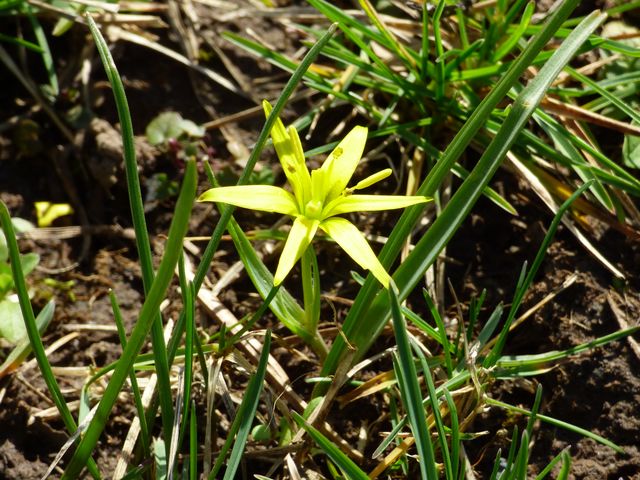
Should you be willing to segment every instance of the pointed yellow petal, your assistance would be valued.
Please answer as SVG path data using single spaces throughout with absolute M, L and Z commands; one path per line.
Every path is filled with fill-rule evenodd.
M 364 269 L 368 269 L 386 289 L 389 285 L 390 277 L 378 259 L 368 243 L 360 231 L 351 223 L 344 218 L 336 217 L 325 220 L 320 224 L 320 228 L 324 231 L 339 244 L 351 258 Z
M 327 194 L 325 198 L 328 203 L 342 193 L 351 179 L 362 156 L 367 137 L 368 128 L 361 126 L 356 126 L 347 135 L 336 147 L 321 167 L 326 173 Z
M 294 215 L 298 214 L 298 209 L 294 196 L 287 191 L 279 187 L 263 185 L 253 185 L 251 186 L 236 186 L 213 188 L 206 191 L 197 199 L 200 202 L 208 201 L 225 203 L 244 208 L 262 211 L 279 213 L 289 215 Z
M 287 130 L 280 118 L 277 118 L 270 133 L 279 159 L 283 168 L 283 170 L 292 188 L 292 189 L 301 210 L 308 199 L 307 194 L 310 190 L 310 175 L 305 162 L 303 150 L 297 132 L 292 125 Z M 267 118 L 272 111 L 272 106 L 265 100 L 263 106 Z
M 322 214 L 323 218 L 327 218 L 336 215 L 353 212 L 379 211 L 403 208 L 413 205 L 430 201 L 429 197 L 419 196 L 372 195 L 356 195 L 358 194 L 338 197 L 326 207 Z
M 274 286 L 278 286 L 283 281 L 295 264 L 301 257 L 304 252 L 311 242 L 317 230 L 319 222 L 315 220 L 311 220 L 301 216 L 296 218 L 284 246 L 276 271 L 274 278 Z

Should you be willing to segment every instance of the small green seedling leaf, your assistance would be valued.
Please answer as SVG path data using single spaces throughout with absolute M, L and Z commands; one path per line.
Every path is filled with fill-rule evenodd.
M 14 348 L 4 362 L 0 366 L 0 379 L 9 374 L 19 367 L 22 362 L 31 351 L 31 345 L 27 336 L 25 335 Z M 49 301 L 36 317 L 36 324 L 40 333 L 42 334 L 52 319 L 55 307 L 54 301 Z M 0 312 L 0 318 L 4 318 L 3 314 Z M 23 323 L 24 321 L 21 314 L 20 319 Z
M 4 338 L 12 344 L 16 344 L 26 337 L 26 330 L 20 307 L 18 301 L 9 298 L 0 301 L 0 337 Z
M 146 128 L 146 135 L 149 142 L 153 145 L 163 145 L 171 139 L 178 139 L 182 137 L 193 137 L 198 138 L 203 136 L 205 132 L 203 127 L 199 126 L 190 120 L 184 119 L 178 112 L 164 112 L 153 119 Z
M 32 223 L 24 219 L 17 217 L 13 217 L 11 220 L 13 226 L 16 233 L 23 233 L 34 229 L 36 227 Z M 0 228 L 0 262 L 4 262 L 8 260 L 9 254 L 5 236 L 2 230 Z

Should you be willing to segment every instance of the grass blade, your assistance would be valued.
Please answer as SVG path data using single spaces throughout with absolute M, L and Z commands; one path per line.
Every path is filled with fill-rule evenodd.
M 197 425 L 197 418 L 195 401 L 192 401 L 191 406 L 189 429 L 189 480 L 198 480 L 197 459 L 198 448 Z
M 44 380 L 68 432 L 73 435 L 76 431 L 77 425 L 68 407 L 52 371 L 39 331 L 33 311 L 20 261 L 20 255 L 13 226 L 8 209 L 4 203 L 0 201 L 0 222 L 5 236 L 11 264 L 13 279 L 24 321 L 28 338 Z M 94 461 L 89 458 L 91 452 L 88 452 L 87 456 L 82 459 L 81 468 L 86 464 L 93 478 L 100 478 L 100 474 Z
M 51 88 L 51 93 L 56 97 L 59 93 L 59 88 L 58 79 L 55 71 L 53 59 L 47 38 L 40 23 L 34 14 L 32 8 L 29 3 L 25 2 L 22 5 L 28 17 L 38 44 L 41 50 L 40 54 L 49 80 L 49 84 Z
M 133 128 L 127 100 L 123 84 L 108 47 L 100 31 L 91 16 L 87 14 L 85 17 L 101 58 L 104 68 L 112 88 L 121 126 L 123 146 L 123 151 L 129 201 L 135 233 L 136 243 L 142 275 L 144 291 L 148 296 L 154 277 L 152 255 L 145 217 L 136 157 Z M 158 387 L 161 409 L 163 428 L 163 434 L 167 450 L 170 443 L 173 420 L 173 407 L 166 346 L 164 340 L 162 319 L 158 310 L 151 332 L 156 371 L 158 379 Z
M 621 454 L 625 453 L 624 449 L 614 443 L 599 435 L 577 426 L 570 423 L 541 414 L 537 414 L 536 418 L 547 423 L 570 431 L 593 440 L 609 447 Z M 500 407 L 512 412 L 529 416 L 532 412 L 523 408 L 517 407 L 489 397 L 485 397 L 487 404 Z
M 135 372 L 132 368 L 129 374 L 129 378 L 140 425 L 141 445 L 145 455 L 149 458 L 150 452 L 149 447 L 151 444 L 146 415 Z M 127 341 L 123 321 L 119 305 L 114 293 L 111 289 L 109 296 L 121 346 L 124 351 Z
M 224 480 L 229 480 L 233 479 L 239 465 L 251 428 L 253 422 L 263 386 L 270 351 L 271 337 L 271 331 L 267 330 L 259 362 L 255 373 L 253 374 L 245 392 L 243 400 L 237 412 L 232 425 L 229 430 L 227 439 L 220 451 L 213 468 L 208 477 L 210 480 L 215 479 L 222 466 L 227 453 L 233 444 L 233 447 L 225 473 Z
M 160 304 L 164 299 L 173 275 L 174 270 L 182 250 L 182 242 L 188 228 L 189 218 L 195 195 L 197 183 L 196 168 L 194 161 L 190 160 L 186 166 L 182 188 L 176 204 L 163 256 L 156 276 L 141 309 L 138 319 L 127 344 L 100 401 L 96 414 L 74 454 L 62 478 L 66 480 L 76 479 L 94 448 L 103 430 L 109 415 L 136 358 L 145 341 L 153 322 L 157 315 Z
M 438 478 L 434 453 L 424 407 L 421 390 L 418 382 L 418 378 L 404 319 L 402 315 L 400 305 L 394 283 L 388 289 L 397 347 L 396 368 L 398 383 L 401 388 L 402 398 L 416 443 L 416 447 L 420 460 L 420 469 L 423 480 Z M 423 375 L 430 375 L 428 369 Z
M 531 284 L 546 254 L 548 248 L 563 216 L 574 201 L 587 189 L 591 186 L 591 182 L 587 182 L 572 194 L 570 198 L 565 201 L 558 211 L 553 220 L 533 262 L 524 279 L 519 283 L 505 323 L 496 343 L 491 352 L 486 358 L 483 364 L 486 368 L 494 364 L 503 350 L 509 330 L 520 306 L 527 290 Z
M 297 423 L 299 424 L 328 456 L 344 473 L 346 478 L 350 480 L 369 480 L 368 475 L 363 471 L 328 439 L 319 431 L 311 425 L 307 423 L 301 415 L 293 411 L 292 414 Z
M 561 460 L 564 466 L 565 459 L 565 455 L 568 454 L 568 447 L 563 450 L 555 457 L 551 461 L 535 478 L 535 480 L 543 480 L 553 469 Z
M 426 358 L 414 339 L 410 339 L 414 352 L 419 358 L 428 391 L 432 414 L 433 415 L 437 433 L 437 437 L 441 452 L 445 475 L 445 478 L 454 478 L 452 469 L 450 451 L 447 443 L 446 430 L 442 417 L 434 383 L 430 369 Z

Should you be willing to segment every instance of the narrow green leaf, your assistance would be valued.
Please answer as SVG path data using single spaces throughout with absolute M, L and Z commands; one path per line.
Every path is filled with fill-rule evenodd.
M 131 383 L 132 391 L 138 415 L 138 419 L 140 423 L 140 428 L 141 446 L 146 456 L 150 458 L 151 435 L 150 437 L 146 415 L 140 391 L 134 369 L 132 368 L 129 373 L 129 379 Z M 121 311 L 114 292 L 110 289 L 109 296 L 112 309 L 121 347 L 124 351 L 127 342 L 125 329 Z M 88 383 L 84 385 L 89 386 Z
M 443 348 L 445 363 L 448 375 L 451 377 L 454 369 L 451 357 L 451 352 L 453 348 L 448 339 L 445 324 L 434 302 L 427 289 L 423 289 L 423 297 L 436 324 L 440 338 L 440 343 Z
M 461 473 L 462 474 L 460 466 L 461 462 L 460 455 L 460 429 L 456 406 L 454 401 L 448 389 L 444 389 L 443 392 L 448 406 L 451 428 L 451 450 L 452 472 L 451 479 L 458 479 Z
M 196 480 L 199 478 L 197 465 L 198 457 L 198 438 L 197 433 L 198 429 L 197 426 L 198 424 L 197 417 L 195 400 L 192 400 L 190 417 L 189 430 L 190 434 L 189 439 L 189 480 Z
M 438 476 L 432 443 L 423 403 L 423 399 L 420 387 L 404 319 L 402 315 L 396 288 L 393 282 L 388 289 L 397 348 L 397 366 L 396 371 L 402 395 L 403 402 L 416 443 L 416 447 L 420 460 L 421 479 L 425 480 L 429 479 L 436 480 Z M 430 375 L 428 369 L 423 375 Z
M 516 480 L 527 480 L 527 468 L 529 457 L 529 436 L 526 430 L 522 432 L 520 446 L 515 462 L 513 470 L 513 475 L 510 477 Z
M 621 454 L 624 454 L 624 449 L 603 437 L 573 424 L 541 414 L 537 414 L 538 419 L 551 425 L 562 428 L 593 440 L 609 447 Z M 509 411 L 525 415 L 532 415 L 529 410 L 511 405 L 489 397 L 485 397 L 487 404 L 497 406 L 505 409 Z
M 543 480 L 553 469 L 560 461 L 565 461 L 565 454 L 569 454 L 568 453 L 569 446 L 563 450 L 551 460 L 551 461 L 535 478 L 535 480 Z M 570 462 L 570 456 L 569 459 Z
M 334 444 L 328 439 L 318 430 L 314 427 L 306 422 L 302 416 L 295 412 L 292 412 L 294 419 L 309 435 L 314 441 L 345 474 L 347 479 L 352 480 L 368 480 L 368 475 L 363 471 Z
M 77 425 L 70 412 L 53 373 L 47 356 L 44 347 L 33 311 L 20 261 L 20 256 L 13 225 L 9 212 L 4 202 L 0 202 L 0 221 L 5 237 L 11 263 L 13 278 L 30 344 L 44 380 L 68 432 L 72 435 L 76 432 Z M 91 451 L 87 455 L 83 460 L 80 469 L 87 465 L 92 476 L 97 479 L 101 477 L 94 461 L 89 458 Z
M 237 418 L 239 422 L 238 432 L 232 449 L 223 480 L 233 480 L 238 469 L 257 409 L 261 392 L 264 387 L 264 380 L 266 372 L 270 350 L 271 338 L 271 331 L 267 330 L 265 337 L 259 362 L 255 373 L 248 384 L 244 399 L 237 413 Z
M 562 458 L 562 466 L 557 478 L 557 480 L 568 480 L 570 472 L 572 460 L 570 454 L 568 450 L 564 450 L 561 454 Z
M 591 182 L 587 182 L 575 191 L 563 204 L 558 210 L 553 220 L 532 264 L 525 277 L 524 280 L 520 281 L 503 328 L 494 347 L 483 363 L 486 368 L 494 364 L 503 350 L 510 327 L 524 298 L 525 293 L 531 284 L 546 254 L 547 250 L 564 215 L 574 201 L 587 189 L 591 186 Z
M 221 468 L 226 457 L 227 452 L 233 447 L 225 473 L 224 480 L 229 480 L 233 479 L 238 467 L 252 426 L 262 390 L 270 351 L 271 337 L 271 331 L 267 330 L 259 362 L 255 372 L 251 377 L 244 394 L 242 403 L 237 411 L 233 422 L 227 434 L 227 438 L 208 477 L 211 480 L 215 479 Z
M 56 96 L 59 94 L 59 87 L 58 80 L 54 65 L 53 59 L 47 38 L 41 25 L 34 13 L 30 3 L 25 2 L 21 4 L 28 17 L 32 27 L 33 31 L 41 51 L 40 54 L 49 80 L 49 84 L 53 95 Z
M 551 351 L 539 354 L 503 356 L 495 363 L 496 367 L 500 368 L 513 370 L 513 373 L 520 375 L 531 369 L 539 369 L 545 367 L 549 367 L 552 362 L 556 362 L 581 353 L 634 334 L 640 330 L 640 326 L 636 326 L 627 329 L 616 331 L 612 333 L 567 349 L 558 351 Z
M 136 240 L 136 244 L 141 268 L 144 292 L 148 295 L 154 278 L 153 263 L 149 237 L 145 219 L 144 206 L 139 179 L 132 122 L 124 87 L 121 79 L 108 47 L 100 31 L 91 16 L 88 13 L 85 17 L 99 53 L 108 79 L 112 87 L 122 133 L 123 151 L 128 194 Z M 173 422 L 173 406 L 166 345 L 164 339 L 162 318 L 158 309 L 151 331 L 154 357 L 157 376 L 163 428 L 163 437 L 168 446 L 170 442 Z
M 194 160 L 190 160 L 186 166 L 183 183 L 176 205 L 162 259 L 156 276 L 141 309 L 137 321 L 126 346 L 100 401 L 95 415 L 68 465 L 63 476 L 63 480 L 70 480 L 78 478 L 81 471 L 89 456 L 95 447 L 108 419 L 109 415 L 136 358 L 146 339 L 161 303 L 164 299 L 173 275 L 174 270 L 182 250 L 182 243 L 188 228 L 189 218 L 195 195 L 197 183 L 196 168 Z
M 415 353 L 419 358 L 425 380 L 427 386 L 428 394 L 437 434 L 437 440 L 440 445 L 443 467 L 444 465 L 445 478 L 454 478 L 452 469 L 450 451 L 447 442 L 446 430 L 440 410 L 440 406 L 433 379 L 427 360 L 416 340 L 409 338 L 411 344 Z
M 516 424 L 513 432 L 510 446 L 506 461 L 505 462 L 503 471 L 498 477 L 499 480 L 506 480 L 511 472 L 513 471 L 514 465 L 514 461 L 516 457 L 518 442 L 518 428 Z
M 436 67 L 435 86 L 436 90 L 435 97 L 436 102 L 440 104 L 444 101 L 446 84 L 445 71 L 446 65 L 444 59 L 442 58 L 444 50 L 440 26 L 441 17 L 445 6 L 445 0 L 439 0 L 436 6 L 432 20 L 432 26 L 435 42 L 435 50 L 436 58 L 435 69 Z
M 493 56 L 493 62 L 497 62 L 512 51 L 512 50 L 523 36 L 535 10 L 535 2 L 530 1 L 527 5 L 524 13 L 521 18 L 520 24 L 514 29 L 506 40 L 498 47 Z

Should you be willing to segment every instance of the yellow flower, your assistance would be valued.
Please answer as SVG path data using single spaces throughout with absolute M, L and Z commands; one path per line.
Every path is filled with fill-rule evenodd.
M 376 211 L 401 208 L 429 201 L 427 197 L 419 196 L 361 195 L 353 193 L 388 177 L 392 169 L 385 169 L 370 176 L 349 188 L 347 186 L 361 158 L 367 138 L 367 127 L 357 126 L 339 143 L 320 168 L 309 172 L 305 162 L 302 146 L 296 129 L 291 125 L 287 130 L 278 118 L 271 132 L 273 143 L 293 193 L 279 187 L 262 185 L 221 187 L 208 190 L 199 197 L 198 201 L 221 202 L 245 208 L 288 215 L 295 219 L 287 239 L 274 276 L 274 285 L 279 286 L 310 244 L 318 229 L 322 230 L 342 247 L 362 268 L 370 270 L 385 288 L 389 286 L 390 277 L 361 233 L 350 221 L 336 215 L 359 211 Z M 263 104 L 266 115 L 270 114 L 273 107 L 265 100 Z

